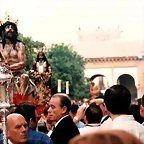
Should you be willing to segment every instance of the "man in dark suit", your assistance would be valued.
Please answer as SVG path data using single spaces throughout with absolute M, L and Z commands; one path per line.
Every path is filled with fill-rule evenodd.
M 68 144 L 69 140 L 73 138 L 74 137 L 79 134 L 79 131 L 72 119 L 69 115 L 69 113 L 71 106 L 71 101 L 69 97 L 66 94 L 58 93 L 54 95 L 53 95 L 50 101 L 50 106 L 48 110 L 49 119 L 54 122 L 56 123 L 53 129 L 53 131 L 50 136 L 54 144 Z

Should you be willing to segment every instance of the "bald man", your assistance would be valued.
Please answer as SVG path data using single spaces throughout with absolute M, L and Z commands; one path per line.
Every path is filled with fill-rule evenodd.
M 7 118 L 7 129 L 8 143 L 11 144 L 9 143 L 16 144 L 25 144 L 27 141 L 28 127 L 27 123 L 25 119 L 22 115 L 15 113 L 8 115 Z

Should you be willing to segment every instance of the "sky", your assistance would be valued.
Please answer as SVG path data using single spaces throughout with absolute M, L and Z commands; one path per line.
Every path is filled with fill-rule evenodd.
M 44 42 L 45 44 L 58 43 L 64 42 L 65 43 L 76 43 L 78 39 L 77 33 L 78 31 L 78 27 L 85 31 L 93 31 L 100 27 L 104 30 L 117 28 L 119 26 L 123 31 L 122 35 L 122 39 L 127 40 L 144 40 L 144 0 L 0 0 L 0 18 L 4 20 L 4 15 L 7 10 L 13 18 L 19 18 L 19 23 L 18 27 L 20 32 L 24 34 L 24 36 L 31 36 L 34 40 L 38 40 Z

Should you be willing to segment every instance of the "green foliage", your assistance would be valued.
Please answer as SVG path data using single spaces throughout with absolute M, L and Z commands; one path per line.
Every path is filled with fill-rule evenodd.
M 34 48 L 37 48 L 38 46 L 43 47 L 44 45 L 44 43 L 37 41 L 33 41 L 31 37 L 25 37 L 21 34 L 19 34 L 19 39 L 24 43 L 25 47 L 26 56 L 27 60 L 25 70 L 30 70 L 35 61 L 36 57 L 36 56 L 38 54 L 34 53 Z
M 62 80 L 62 92 L 65 92 L 65 82 L 68 81 L 70 82 L 70 96 L 73 98 L 78 98 L 89 97 L 89 85 L 87 80 L 84 76 L 85 62 L 84 58 L 77 54 L 77 52 L 73 51 L 71 45 L 58 44 L 54 44 L 50 47 L 52 48 L 46 53 L 46 56 L 52 67 L 53 72 L 52 79 L 52 86 L 57 87 L 57 80 L 60 79 Z

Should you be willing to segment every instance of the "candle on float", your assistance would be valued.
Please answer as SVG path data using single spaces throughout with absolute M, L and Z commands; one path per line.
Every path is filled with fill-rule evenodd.
M 61 80 L 59 78 L 58 83 L 58 87 L 57 91 L 60 92 L 61 92 Z
M 1 85 L 0 88 L 0 96 L 2 104 L 4 102 L 6 102 L 6 94 L 5 85 Z
M 69 94 L 69 81 L 66 81 L 66 94 Z

